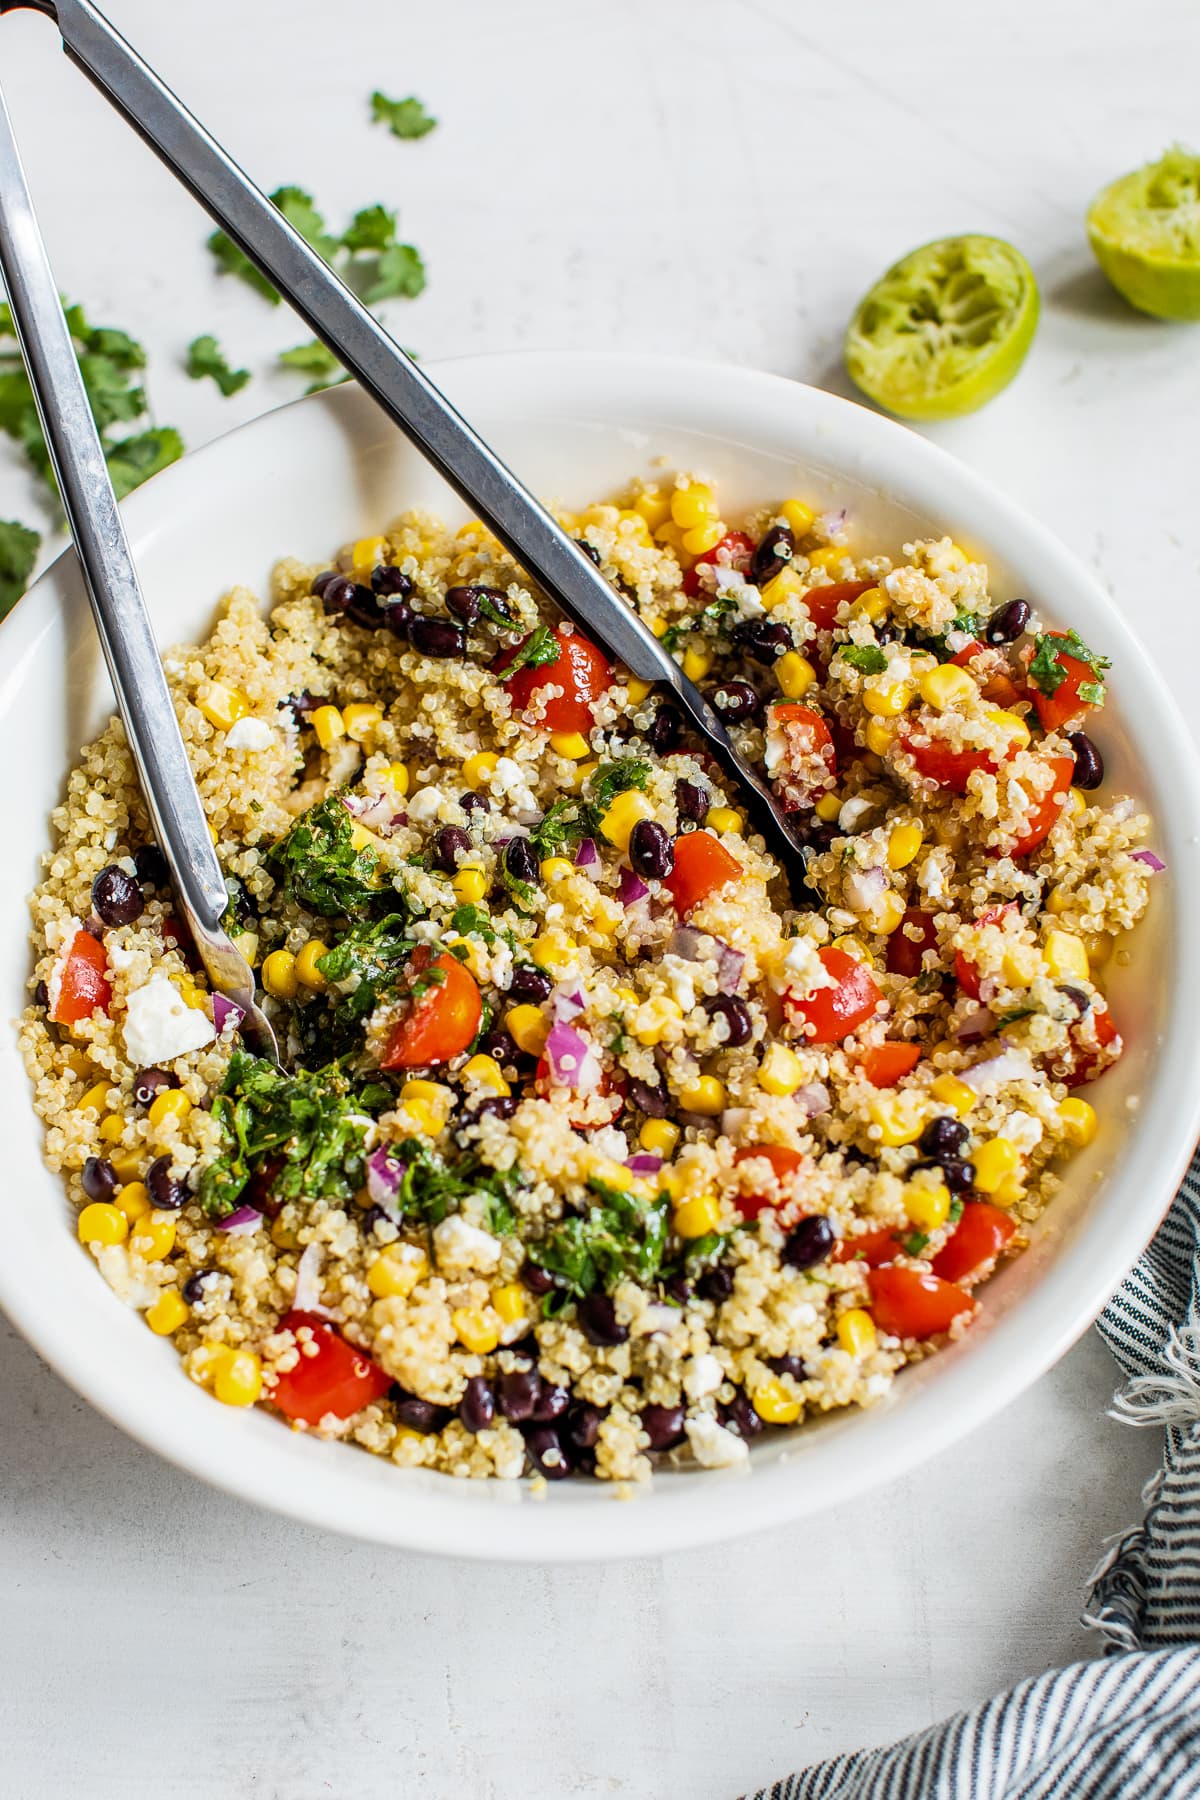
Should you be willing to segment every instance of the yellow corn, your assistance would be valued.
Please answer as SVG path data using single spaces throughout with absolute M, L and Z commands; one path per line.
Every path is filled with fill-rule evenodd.
M 203 699 L 198 699 L 199 709 L 214 727 L 228 731 L 249 709 L 249 703 L 245 695 L 239 690 L 218 682 L 209 683 Z
M 869 1102 L 868 1113 L 874 1125 L 878 1127 L 883 1145 L 890 1147 L 897 1147 L 913 1143 L 920 1136 L 928 1117 L 928 1111 L 922 1096 L 913 1090 L 901 1090 L 878 1095 Z
M 109 1102 L 110 1087 L 108 1080 L 98 1082 L 86 1091 L 75 1104 L 78 1110 L 94 1110 L 98 1115 L 105 1111 Z
M 494 1095 L 504 1097 L 511 1094 L 511 1089 L 502 1072 L 500 1065 L 491 1055 L 477 1054 L 469 1059 L 462 1071 L 462 1079 L 486 1088 Z
M 324 705 L 315 709 L 311 716 L 311 723 L 320 745 L 323 749 L 329 749 L 338 740 L 345 736 L 345 725 L 341 712 L 333 705 Z
M 462 766 L 462 778 L 469 789 L 478 790 L 489 783 L 496 770 L 499 759 L 497 754 L 490 752 L 477 752 L 467 757 Z
M 601 830 L 608 841 L 623 851 L 627 849 L 634 826 L 640 821 L 653 818 L 655 807 L 642 792 L 632 789 L 616 796 L 601 820 Z
M 864 591 L 850 606 L 850 618 L 855 619 L 866 619 L 874 623 L 879 621 L 886 615 L 888 603 L 887 597 L 882 589 L 877 586 Z
M 511 1009 L 505 1016 L 504 1026 L 519 1048 L 528 1055 L 540 1056 L 543 1052 L 550 1027 L 548 1019 L 539 1007 L 529 1004 L 522 1004 Z
M 375 567 L 385 561 L 387 547 L 386 540 L 381 536 L 376 535 L 358 540 L 353 544 L 351 552 L 352 567 L 355 580 L 363 584 L 369 584 L 370 577 Z
M 1012 986 L 1027 985 L 1034 980 L 1039 972 L 1039 959 L 1034 946 L 1016 941 L 1006 949 L 1002 961 L 1002 974 L 1007 983 Z
M 919 686 L 922 698 L 931 706 L 940 711 L 953 707 L 968 705 L 978 694 L 977 683 L 965 668 L 948 663 L 934 667 L 921 676 Z
M 630 676 L 627 681 L 627 691 L 630 701 L 635 705 L 640 705 L 649 695 L 653 689 L 653 683 Z
M 574 968 L 578 949 L 574 939 L 562 932 L 552 931 L 541 935 L 529 946 L 533 961 L 557 977 L 564 977 Z
M 904 1192 L 904 1202 L 908 1219 L 919 1230 L 930 1232 L 938 1229 L 948 1221 L 951 1205 L 951 1195 L 945 1184 L 940 1182 L 930 1186 L 915 1181 L 907 1183 Z
M 401 1107 L 422 1134 L 431 1137 L 437 1137 L 445 1127 L 454 1101 L 453 1091 L 439 1083 L 422 1079 L 412 1079 L 404 1084 L 399 1097 Z
M 77 1231 L 80 1242 L 88 1245 L 109 1246 L 117 1245 L 123 1242 L 128 1232 L 128 1223 L 123 1213 L 113 1203 L 97 1202 L 84 1207 L 78 1216 Z
M 1070 1096 L 1060 1103 L 1057 1109 L 1058 1118 L 1064 1134 L 1070 1143 L 1083 1148 L 1094 1140 L 1098 1126 L 1098 1119 L 1095 1109 L 1085 1100 Z
M 177 1217 L 175 1213 L 151 1210 L 133 1223 L 130 1249 L 148 1261 L 156 1261 L 166 1257 L 174 1246 L 177 1229 Z
M 894 870 L 903 869 L 913 862 L 923 844 L 923 831 L 919 824 L 912 822 L 894 827 L 889 836 L 887 850 L 887 865 Z
M 143 1217 L 153 1209 L 147 1188 L 142 1181 L 133 1181 L 125 1184 L 118 1190 L 114 1198 L 114 1203 L 120 1210 L 131 1225 Z
M 1072 903 L 1072 896 L 1069 890 L 1061 885 L 1056 885 L 1047 893 L 1044 903 L 1046 911 L 1057 916 L 1067 911 Z
M 877 967 L 877 960 L 860 940 L 852 935 L 843 935 L 833 940 L 831 947 L 842 950 L 856 960 L 870 967 Z
M 406 765 L 401 761 L 389 763 L 383 773 L 396 794 L 403 796 L 408 793 L 410 786 L 410 773 Z
M 264 989 L 275 998 L 289 1001 L 296 997 L 299 983 L 295 956 L 286 950 L 280 949 L 270 953 L 262 963 L 261 978 Z
M 1067 800 L 1064 810 L 1067 816 L 1078 817 L 1087 809 L 1088 803 L 1086 796 L 1081 790 L 1073 786 L 1068 791 Z
M 639 1145 L 646 1153 L 667 1159 L 672 1155 L 678 1143 L 680 1135 L 679 1128 L 667 1119 L 646 1119 L 639 1132 Z
M 482 900 L 488 891 L 488 879 L 484 872 L 477 868 L 462 868 L 454 874 L 451 885 L 456 896 L 460 902 L 473 904 Z
M 1026 748 L 1031 741 L 1031 733 L 1025 721 L 1018 715 L 1008 710 L 995 707 L 984 707 L 984 716 L 992 723 L 1003 729 L 1011 742 L 1019 749 Z
M 550 746 L 557 754 L 576 761 L 586 758 L 590 753 L 590 745 L 587 738 L 578 732 L 555 731 L 550 734 Z
M 685 531 L 702 525 L 716 518 L 718 509 L 715 495 L 711 486 L 701 483 L 692 483 L 684 487 L 675 489 L 670 500 L 670 514 L 672 522 Z
M 328 982 L 317 966 L 319 960 L 328 954 L 328 947 L 320 940 L 309 940 L 296 956 L 294 970 L 297 980 L 308 988 L 320 991 L 328 988 Z
M 810 532 L 815 521 L 815 513 L 803 502 L 796 499 L 788 499 L 781 505 L 780 514 L 790 528 L 797 539 L 803 538 Z
M 882 675 L 868 677 L 862 693 L 863 705 L 869 713 L 881 718 L 892 718 L 903 714 L 914 696 L 914 689 L 911 682 Z
M 697 682 L 705 678 L 711 669 L 711 656 L 705 652 L 694 647 L 689 647 L 685 652 L 682 665 L 685 674 L 692 682 Z
M 876 756 L 885 757 L 895 740 L 895 728 L 889 724 L 885 718 L 873 715 L 867 722 L 864 733 L 865 742 L 869 751 Z
M 137 1178 L 141 1165 L 141 1151 L 135 1147 L 127 1150 L 114 1151 L 109 1159 L 118 1181 L 128 1184 Z
M 725 525 L 720 519 L 708 520 L 682 532 L 682 549 L 691 556 L 703 555 L 714 549 L 725 535 Z
M 190 974 L 185 973 L 173 977 L 174 984 L 179 992 L 186 1005 L 193 1009 L 203 1010 L 205 1003 L 205 995 Z
M 527 1316 L 527 1294 L 519 1282 L 511 1282 L 493 1290 L 491 1297 L 491 1306 L 505 1325 L 515 1324 Z
M 216 1367 L 212 1389 L 217 1399 L 227 1405 L 245 1407 L 253 1405 L 260 1397 L 262 1390 L 262 1374 L 260 1359 L 250 1351 L 238 1350 L 227 1355 Z
M 120 1115 L 112 1114 L 101 1120 L 98 1129 L 98 1136 L 103 1143 L 110 1145 L 120 1140 L 124 1133 L 124 1120 Z
M 1057 978 L 1086 980 L 1090 979 L 1090 968 L 1087 950 L 1083 940 L 1075 934 L 1055 929 L 1046 934 L 1044 946 L 1044 957 L 1050 973 Z
M 382 722 L 382 709 L 377 705 L 365 703 L 348 704 L 341 712 L 346 734 L 353 740 L 361 743 L 366 741 Z
M 671 517 L 671 497 L 667 495 L 657 486 L 651 485 L 638 494 L 632 503 L 632 510 L 638 514 L 653 532 Z
M 904 918 L 905 906 L 902 896 L 889 888 L 879 898 L 865 916 L 865 922 L 870 930 L 881 935 L 889 935 L 898 928 Z
M 840 547 L 831 545 L 814 550 L 809 557 L 810 567 L 822 569 L 828 572 L 838 569 L 847 556 L 847 551 Z
M 787 601 L 793 599 L 802 599 L 806 591 L 805 583 L 801 576 L 790 564 L 782 568 L 761 589 L 761 598 L 764 608 L 769 612 L 774 610 Z
M 564 784 L 572 791 L 581 791 L 600 766 L 599 762 L 593 759 L 576 764 L 571 772 L 565 779 Z
M 775 676 L 780 689 L 787 699 L 797 701 L 814 686 L 817 679 L 817 673 L 811 662 L 797 651 L 787 651 L 775 664 Z
M 708 1117 L 716 1116 L 724 1109 L 727 1096 L 723 1083 L 715 1077 L 703 1074 L 679 1092 L 679 1103 L 684 1110 Z
M 678 552 L 681 548 L 683 532 L 672 520 L 668 520 L 654 530 L 653 535 L 656 542 L 665 545 Z M 661 635 L 660 631 L 655 635 Z
M 1005 1176 L 990 1196 L 992 1203 L 1003 1208 L 1009 1208 L 1024 1198 L 1026 1191 L 1025 1185 L 1018 1175 L 1014 1173 Z
M 499 1342 L 499 1331 L 495 1315 L 490 1311 L 477 1308 L 455 1308 L 451 1314 L 451 1322 L 459 1342 L 469 1351 L 477 1355 L 485 1355 L 494 1350 Z
M 682 1007 L 672 998 L 665 996 L 654 996 L 639 1007 L 632 1021 L 633 1034 L 642 1045 L 651 1046 L 659 1044 L 671 1025 L 680 1023 L 684 1017 Z
M 876 1341 L 876 1327 L 871 1314 L 862 1308 L 852 1308 L 842 1314 L 837 1322 L 837 1336 L 840 1347 L 850 1355 L 857 1357 L 867 1354 L 874 1346 Z
M 374 1297 L 381 1298 L 407 1297 L 429 1272 L 429 1263 L 425 1251 L 418 1246 L 402 1242 L 390 1244 L 374 1261 L 367 1271 L 367 1286 Z
M 1019 1170 L 1020 1156 L 1015 1146 L 1005 1137 L 996 1137 L 986 1141 L 976 1148 L 971 1157 L 975 1170 L 974 1186 L 980 1192 L 993 1195 L 1000 1187 L 1005 1178 Z
M 159 1093 L 151 1103 L 147 1115 L 150 1126 L 156 1132 L 170 1120 L 180 1125 L 192 1109 L 192 1101 L 182 1089 L 168 1089 Z
M 179 1329 L 189 1318 L 189 1308 L 177 1289 L 167 1288 L 161 1291 L 158 1297 L 145 1313 L 146 1323 L 156 1335 L 169 1336 Z
M 802 1402 L 787 1389 L 779 1378 L 775 1377 L 763 1383 L 752 1391 L 750 1398 L 755 1412 L 767 1423 L 781 1425 L 792 1423 L 799 1417 L 802 1410 Z
M 932 1083 L 930 1091 L 935 1099 L 952 1109 L 958 1117 L 963 1117 L 971 1111 L 976 1103 L 977 1096 L 971 1088 L 951 1073 L 940 1074 Z
M 741 814 L 729 807 L 713 807 L 708 810 L 705 817 L 705 825 L 718 833 L 740 834 L 744 827 L 744 821 Z
M 350 842 L 353 849 L 358 852 L 368 851 L 378 855 L 384 850 L 383 841 L 374 833 L 356 820 L 351 823 Z
M 574 872 L 574 866 L 566 857 L 553 856 L 543 859 L 539 866 L 539 874 L 542 881 L 546 886 L 553 886 L 569 878 Z
M 843 801 L 839 795 L 832 793 L 825 793 L 817 801 L 814 809 L 818 818 L 827 823 L 833 823 L 838 819 Z
M 703 1195 L 685 1201 L 674 1210 L 673 1226 L 677 1235 L 686 1239 L 695 1239 L 716 1231 L 720 1217 L 720 1203 L 714 1195 Z
M 803 1084 L 805 1077 L 805 1067 L 800 1058 L 784 1044 L 774 1042 L 766 1051 L 758 1071 L 758 1084 L 765 1092 L 777 1096 L 785 1096 L 793 1093 Z

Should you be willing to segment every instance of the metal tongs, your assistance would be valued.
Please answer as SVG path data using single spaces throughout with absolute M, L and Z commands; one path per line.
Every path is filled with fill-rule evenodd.
M 636 677 L 669 689 L 726 774 L 741 787 L 748 813 L 798 893 L 803 892 L 804 854 L 761 776 L 739 755 L 710 704 L 584 553 L 481 439 L 357 298 L 88 0 L 0 0 L 0 13 L 30 7 L 55 21 L 66 52 L 150 146 L 564 613 Z M 276 1062 L 279 1052 L 270 1025 L 256 1003 L 253 971 L 221 925 L 228 895 L 186 755 L 143 598 L 6 110 L 0 97 L 0 268 L 123 721 L 179 903 L 213 987 L 245 1009 L 244 1034 Z

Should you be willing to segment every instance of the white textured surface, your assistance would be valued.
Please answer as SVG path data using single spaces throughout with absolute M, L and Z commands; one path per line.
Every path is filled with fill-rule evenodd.
M 947 0 L 800 6 L 781 0 L 609 0 L 609 5 L 358 0 L 332 14 L 313 0 L 113 0 L 112 15 L 261 180 L 309 185 L 335 220 L 375 198 L 396 205 L 431 266 L 427 296 L 393 313 L 399 337 L 426 356 L 525 345 L 661 348 L 751 363 L 838 387 L 837 338 L 856 295 L 892 256 L 949 229 L 993 230 L 1020 243 L 1040 276 L 1046 313 L 1025 374 L 991 409 L 936 434 L 1060 531 L 1134 616 L 1184 702 L 1189 660 L 1178 651 L 1197 576 L 1192 425 L 1200 336 L 1127 313 L 1094 273 L 1079 221 L 1090 192 L 1191 126 L 1200 16 L 1172 0 L 1146 0 L 1136 25 L 1076 0 L 1009 6 L 1000 29 Z M 986 1432 L 876 1499 L 794 1530 L 654 1564 L 546 1573 L 416 1561 L 276 1522 L 196 1485 L 130 1444 L 71 1394 L 0 1324 L 0 1726 L 6 1794 L 237 1796 L 428 1795 L 430 1800 L 731 1795 L 802 1760 L 914 1728 L 1009 1681 L 1089 1649 L 1074 1616 L 1101 1537 L 1131 1517 L 1155 1444 L 1104 1421 L 1112 1365 L 1093 1337 Z M 210 278 L 202 216 L 60 57 L 44 21 L 4 17 L 4 77 L 63 289 L 147 341 L 155 410 L 195 444 L 295 390 L 283 377 L 259 379 L 228 403 L 177 368 L 190 337 L 214 329 L 235 361 L 253 366 L 307 334 L 242 288 Z M 364 123 L 373 85 L 423 95 L 444 126 L 422 144 L 400 144 Z M 0 451 L 0 516 L 32 516 L 26 479 Z

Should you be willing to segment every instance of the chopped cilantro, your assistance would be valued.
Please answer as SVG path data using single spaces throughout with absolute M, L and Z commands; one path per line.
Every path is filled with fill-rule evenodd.
M 180 434 L 173 427 L 153 428 L 111 444 L 104 451 L 117 499 L 124 497 L 152 476 L 183 456 L 184 446 Z
M 423 103 L 414 95 L 398 100 L 389 98 L 377 89 L 371 96 L 372 122 L 387 124 L 392 134 L 401 139 L 412 140 L 425 136 L 436 127 L 437 121 L 426 110 Z
M 37 556 L 41 541 L 39 533 L 15 521 L 0 521 L 0 619 L 10 612 L 25 591 Z
M 1066 632 L 1038 634 L 1035 644 L 1035 654 L 1029 665 L 1029 678 L 1046 697 L 1052 697 L 1068 678 L 1068 671 L 1058 658 L 1063 655 L 1070 656 L 1088 667 L 1095 680 L 1080 684 L 1078 691 L 1081 698 L 1093 705 L 1102 705 L 1104 700 L 1103 671 L 1111 666 L 1110 660 L 1093 652 L 1072 628 Z
M 599 765 L 587 784 L 586 803 L 581 816 L 587 829 L 581 835 L 603 835 L 602 821 L 613 801 L 619 794 L 635 789 L 644 792 L 651 770 L 649 763 L 633 758 L 622 758 L 616 761 Z
M 489 946 L 495 942 L 496 933 L 491 924 L 490 915 L 473 903 L 463 903 L 456 908 L 452 915 L 451 922 L 454 932 L 462 936 L 473 934 L 480 936 Z
M 911 1233 L 900 1240 L 901 1246 L 907 1255 L 916 1258 L 921 1256 L 929 1241 L 929 1234 L 920 1231 Z
M 232 370 L 213 335 L 202 335 L 194 339 L 188 348 L 186 369 L 192 379 L 212 378 L 224 397 L 231 397 L 251 380 L 250 371 L 246 369 Z
M 513 1198 L 528 1182 L 517 1168 L 498 1172 L 471 1155 L 450 1164 L 421 1140 L 413 1138 L 401 1143 L 397 1152 L 406 1167 L 397 1197 L 397 1206 L 404 1217 L 417 1219 L 431 1226 L 439 1223 L 451 1213 L 461 1210 L 461 1202 L 472 1195 L 485 1199 L 482 1223 L 495 1235 L 511 1235 L 517 1227 Z
M 539 625 L 525 640 L 518 649 L 513 659 L 502 672 L 501 681 L 507 681 L 521 669 L 528 667 L 533 668 L 554 664 L 559 660 L 560 646 L 554 633 L 547 625 Z
M 387 299 L 396 297 L 415 298 L 424 290 L 427 278 L 423 261 L 418 251 L 411 244 L 393 243 L 381 252 L 374 267 L 373 276 L 363 281 L 361 288 L 361 296 L 365 303 L 374 306 Z
M 425 287 L 425 268 L 415 247 L 396 242 L 396 214 L 378 204 L 358 210 L 341 236 L 332 235 L 311 196 L 295 186 L 284 186 L 271 195 L 271 200 L 320 256 L 353 285 L 368 305 L 396 296 L 415 297 Z M 225 234 L 219 230 L 207 240 L 221 270 L 241 278 L 274 304 L 279 303 L 279 292 Z
M 346 373 L 335 355 L 319 340 L 315 339 L 279 353 L 278 361 L 283 367 L 314 376 L 314 381 L 306 391 L 314 392 L 345 378 Z
M 664 1195 L 645 1203 L 594 1178 L 588 1184 L 597 1198 L 584 1212 L 564 1219 L 542 1240 L 527 1247 L 529 1258 L 553 1276 L 561 1289 L 578 1298 L 602 1289 L 609 1290 L 627 1276 L 645 1285 L 654 1279 L 661 1265 L 667 1237 L 667 1200 Z
M 720 621 L 737 609 L 737 600 L 729 593 L 722 593 L 686 620 L 668 628 L 661 640 L 667 652 L 673 654 L 684 640 L 695 631 L 707 631 L 719 625 Z
M 883 672 L 887 667 L 887 657 L 883 650 L 874 645 L 851 644 L 840 645 L 837 653 L 841 659 L 864 674 L 869 675 Z
M 357 849 L 353 842 L 353 820 L 339 796 L 333 795 L 303 814 L 269 853 L 270 860 L 282 871 L 287 897 L 323 916 L 354 915 L 376 910 L 380 899 L 379 858 L 371 848 Z M 396 896 L 390 892 L 386 898 L 394 904 Z
M 948 1222 L 954 1224 L 958 1223 L 962 1216 L 964 1208 L 964 1203 L 960 1197 L 956 1196 L 952 1199 L 948 1215 Z
M 331 261 L 340 241 L 329 234 L 323 215 L 318 211 L 311 196 L 298 187 L 285 185 L 270 195 L 271 201 L 324 260 Z M 218 230 L 208 238 L 208 246 L 223 272 L 236 276 L 254 288 L 275 306 L 282 298 L 270 282 L 223 231 Z
M 394 244 L 397 220 L 396 214 L 378 203 L 356 213 L 343 235 L 341 240 L 344 247 L 352 252 L 381 251 Z
M 416 940 L 408 934 L 406 914 L 391 913 L 376 923 L 356 925 L 317 961 L 320 973 L 339 989 L 333 1004 L 335 1013 L 340 1019 L 359 1020 L 371 1013 L 381 998 L 401 985 L 404 967 L 416 947 Z

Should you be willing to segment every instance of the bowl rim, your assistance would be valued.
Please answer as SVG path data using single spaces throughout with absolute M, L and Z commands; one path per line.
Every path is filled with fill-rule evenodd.
M 606 1491 L 598 1503 L 492 1508 L 482 1542 L 464 1528 L 470 1510 L 427 1498 L 356 1513 L 334 1504 L 345 1484 L 314 1456 L 306 1480 L 289 1479 L 285 1457 L 256 1454 L 250 1439 L 231 1430 L 221 1458 L 196 1443 L 187 1407 L 166 1420 L 127 1389 L 114 1391 L 69 1326 L 0 1263 L 0 1306 L 29 1342 L 76 1391 L 137 1440 L 213 1486 L 308 1524 L 411 1550 L 506 1561 L 602 1560 L 690 1547 L 772 1526 L 892 1480 L 984 1423 L 1050 1368 L 1097 1316 L 1164 1216 L 1200 1133 L 1200 1083 L 1192 1092 L 1186 1073 L 1200 1033 L 1186 1018 L 1187 1000 L 1200 994 L 1200 937 L 1188 939 L 1175 906 L 1175 976 L 1149 1098 L 1118 1172 L 1104 1179 L 1145 1193 L 1100 1246 L 1089 1241 L 1086 1228 L 994 1331 L 979 1357 L 947 1366 L 931 1386 L 943 1404 L 873 1410 L 856 1467 L 842 1469 L 828 1495 L 805 1495 L 800 1463 L 789 1472 L 785 1455 L 743 1480 L 738 1472 L 706 1472 L 653 1504 L 613 1507 Z M 519 409 L 522 395 L 555 394 L 557 410 L 571 382 L 594 382 L 621 394 L 655 388 L 721 395 L 745 404 L 748 448 L 755 443 L 755 409 L 797 408 L 797 431 L 812 429 L 855 444 L 856 472 L 883 493 L 891 487 L 871 466 L 898 462 L 946 492 L 945 512 L 962 503 L 984 510 L 993 542 L 1013 534 L 1022 557 L 1043 563 L 1049 576 L 1102 614 L 1119 654 L 1121 687 L 1154 722 L 1153 757 L 1144 750 L 1147 766 L 1172 766 L 1172 808 L 1156 815 L 1177 899 L 1200 872 L 1200 774 L 1189 734 L 1166 684 L 1115 605 L 1082 563 L 1040 522 L 936 443 L 851 400 L 773 374 L 705 360 L 619 352 L 521 350 L 446 359 L 430 365 L 431 375 L 468 407 L 476 371 L 505 387 Z M 121 504 L 132 542 L 147 539 L 192 484 L 231 449 L 279 430 L 281 418 L 301 406 L 338 416 L 366 399 L 352 384 L 294 400 L 233 428 L 165 470 Z M 67 547 L 0 628 L 0 641 L 19 661 L 38 635 L 38 591 L 51 588 L 71 550 Z M 448 1483 L 447 1497 L 482 1484 Z M 216 1409 L 232 1425 L 252 1423 Z M 378 414 L 382 435 L 394 428 Z

